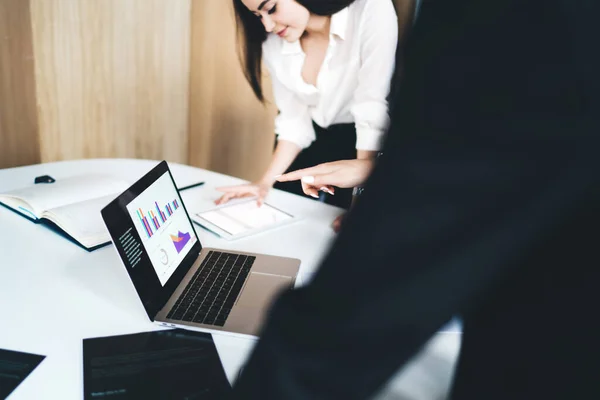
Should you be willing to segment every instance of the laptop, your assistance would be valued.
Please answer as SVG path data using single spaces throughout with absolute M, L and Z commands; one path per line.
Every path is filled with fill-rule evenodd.
M 300 260 L 291 258 L 222 250 L 202 247 L 166 162 L 162 162 L 100 211 L 120 258 L 125 267 L 150 319 L 164 326 L 237 335 L 257 336 L 266 312 L 274 298 L 280 291 L 293 287 L 299 270 Z

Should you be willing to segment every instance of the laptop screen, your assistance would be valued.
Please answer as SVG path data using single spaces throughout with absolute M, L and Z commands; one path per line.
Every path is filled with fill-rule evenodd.
M 181 205 L 181 200 L 167 171 L 126 206 L 138 234 L 160 282 L 163 287 L 192 248 L 197 240 L 189 219 L 184 209 Z
M 202 248 L 194 230 L 185 206 L 178 192 L 166 162 L 162 161 L 103 209 L 102 215 L 117 251 L 149 316 L 152 320 L 176 289 L 196 261 Z

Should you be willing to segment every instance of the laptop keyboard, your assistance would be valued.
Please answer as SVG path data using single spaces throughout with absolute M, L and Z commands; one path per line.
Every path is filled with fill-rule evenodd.
M 210 251 L 202 264 L 198 269 L 167 316 L 170 319 L 219 326 L 223 326 L 242 288 L 256 257 L 214 251 Z

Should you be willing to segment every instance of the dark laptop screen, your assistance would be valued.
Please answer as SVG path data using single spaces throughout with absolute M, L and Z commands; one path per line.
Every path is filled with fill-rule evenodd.
M 102 210 L 102 215 L 117 250 L 151 319 L 161 308 L 175 290 L 200 253 L 201 246 L 165 161 L 157 166 Z

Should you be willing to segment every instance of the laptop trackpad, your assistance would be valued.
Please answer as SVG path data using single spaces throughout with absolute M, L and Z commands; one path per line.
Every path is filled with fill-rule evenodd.
M 237 305 L 245 307 L 260 308 L 269 307 L 274 297 L 281 291 L 291 287 L 293 281 L 291 277 L 267 274 L 255 273 L 251 273 L 249 278 L 238 300 Z

